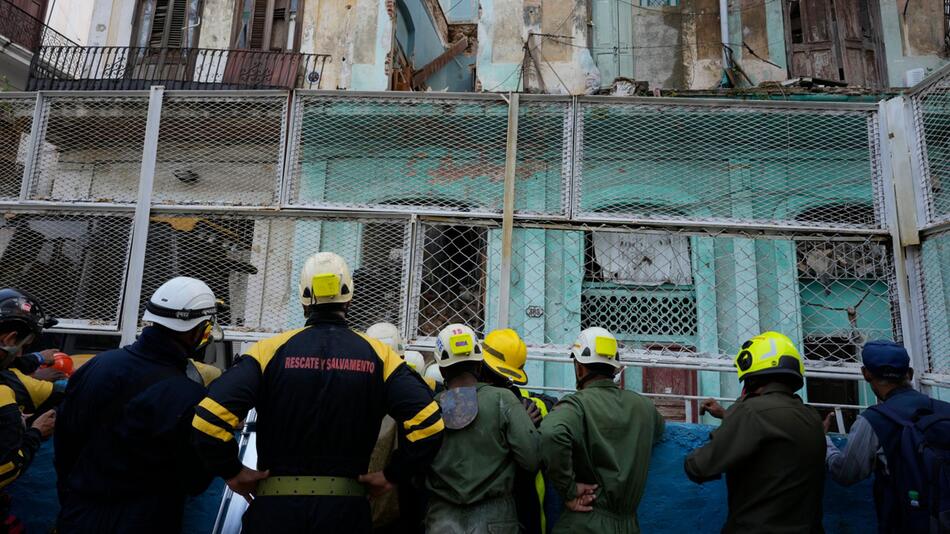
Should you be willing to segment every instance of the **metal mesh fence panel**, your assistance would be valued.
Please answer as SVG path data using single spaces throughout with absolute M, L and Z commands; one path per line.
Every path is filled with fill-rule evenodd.
M 918 143 L 922 153 L 919 159 L 922 169 L 921 175 L 924 181 L 923 190 L 926 198 L 927 220 L 931 223 L 950 219 L 950 75 L 945 77 L 913 97 L 916 128 L 918 136 Z
M 0 277 L 4 286 L 20 288 L 34 295 L 52 315 L 60 320 L 60 326 L 99 329 L 116 329 L 127 267 L 131 232 L 131 215 L 122 213 L 42 211 L 5 211 L 0 222 Z
M 148 106 L 148 95 L 131 93 L 136 96 L 49 96 L 43 100 L 42 121 L 34 163 L 30 197 L 36 200 L 130 203 L 137 199 Z
M 33 119 L 33 113 L 36 99 L 32 96 L 15 96 L 11 97 L 3 96 L 0 92 L 0 200 L 14 200 L 19 198 L 24 171 L 25 159 L 29 146 L 30 135 Z
M 299 273 L 307 257 L 322 250 L 336 252 L 346 259 L 353 275 L 354 295 L 348 318 L 350 326 L 361 330 L 380 320 L 404 326 L 408 253 L 408 224 L 401 220 L 364 218 L 343 219 L 314 216 L 226 215 L 201 213 L 171 214 L 153 212 L 150 221 L 142 289 L 142 306 L 158 286 L 174 276 L 191 276 L 203 280 L 225 304 L 226 310 L 218 319 L 229 332 L 267 334 L 301 326 L 305 321 L 298 291 Z
M 869 339 L 896 338 L 893 269 L 886 239 L 812 234 L 773 235 L 578 225 L 574 230 L 533 225 L 514 229 L 508 326 L 517 330 L 530 346 L 565 349 L 585 327 L 602 326 L 615 333 L 631 356 L 660 355 L 681 358 L 729 358 L 744 340 L 766 330 L 782 331 L 802 347 L 811 367 L 857 365 L 860 347 Z M 414 273 L 418 277 L 410 320 L 416 321 L 412 336 L 431 337 L 449 322 L 466 322 L 482 335 L 497 327 L 501 264 L 501 231 L 498 227 L 426 222 L 421 227 Z
M 950 269 L 946 266 L 950 265 L 950 229 L 927 237 L 922 241 L 918 269 L 922 278 L 921 282 L 922 294 L 920 315 L 923 319 L 925 339 L 923 344 L 929 358 L 931 372 L 943 375 L 950 375 Z
M 343 208 L 372 208 L 474 213 L 498 213 L 502 212 L 508 105 L 499 97 L 459 98 L 427 95 L 423 97 L 385 96 L 334 96 L 297 93 L 291 149 L 292 174 L 288 202 L 296 206 Z
M 488 273 L 488 257 L 489 227 L 466 224 L 443 224 L 425 223 L 418 226 L 414 243 L 414 262 L 412 307 L 410 313 L 410 332 L 412 338 L 434 338 L 442 328 L 451 323 L 469 324 L 480 336 L 485 334 Z
M 834 228 L 847 227 L 869 228 L 881 226 L 875 190 L 878 177 L 875 153 L 877 124 L 875 112 L 858 110 L 842 111 L 784 109 L 718 104 L 694 105 L 675 103 L 608 102 L 590 98 L 579 100 L 575 185 L 575 214 L 588 219 L 618 218 L 695 220 Z M 843 205 L 871 208 L 854 210 L 841 209 Z
M 530 215 L 566 215 L 569 207 L 568 186 L 572 169 L 572 156 L 574 109 L 572 103 L 568 100 L 533 97 L 522 97 L 519 106 L 518 141 L 515 181 L 515 213 Z
M 287 104 L 287 95 L 283 93 L 248 96 L 228 96 L 216 94 L 207 96 L 181 96 L 172 92 L 167 94 L 163 104 L 153 191 L 153 202 L 160 204 L 219 204 L 269 206 L 277 204 L 282 170 L 282 156 Z

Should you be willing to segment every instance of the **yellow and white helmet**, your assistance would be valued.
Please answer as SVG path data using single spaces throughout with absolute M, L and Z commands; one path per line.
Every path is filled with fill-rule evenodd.
M 440 367 L 437 363 L 431 363 L 425 368 L 425 372 L 424 377 L 429 378 L 436 382 L 436 383 L 441 384 L 444 382 L 441 372 Z
M 475 333 L 469 326 L 463 324 L 455 323 L 445 327 L 440 331 L 436 340 L 435 357 L 440 367 L 447 367 L 457 363 L 469 361 L 474 362 L 479 362 L 483 361 L 482 349 Z
M 409 367 L 421 375 L 426 371 L 424 357 L 420 352 L 412 350 L 406 350 L 403 356 L 404 360 Z
M 353 291 L 353 280 L 348 266 L 345 260 L 337 254 L 330 252 L 320 252 L 307 258 L 301 271 L 299 285 L 300 302 L 305 306 L 333 303 L 346 303 L 352 299 Z
M 614 335 L 604 328 L 598 327 L 591 327 L 582 331 L 571 348 L 571 357 L 583 364 L 595 364 L 599 363 L 606 364 L 618 369 L 623 367 L 618 358 L 618 344 Z
M 402 356 L 405 349 L 404 344 L 398 329 L 395 325 L 385 322 L 381 322 L 370 326 L 366 331 L 367 336 L 378 340 L 390 346 L 398 355 Z

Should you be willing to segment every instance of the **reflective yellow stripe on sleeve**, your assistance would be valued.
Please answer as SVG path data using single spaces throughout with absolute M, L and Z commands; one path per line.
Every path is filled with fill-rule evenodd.
M 221 441 L 228 441 L 234 438 L 233 437 L 232 433 L 218 426 L 214 425 L 197 415 L 195 415 L 193 419 L 193 427 L 201 432 Z
M 424 429 L 417 430 L 408 434 L 406 437 L 411 443 L 431 436 L 443 430 L 444 428 L 444 421 L 440 418 L 437 422 Z
M 439 406 L 434 400 L 432 402 L 415 415 L 413 418 L 404 422 L 404 428 L 408 430 L 413 427 L 421 424 L 438 410 Z
M 6 463 L 2 465 L 0 465 L 0 475 L 3 475 L 9 472 L 15 468 L 15 464 L 11 461 Z
M 239 423 L 238 417 L 221 405 L 209 397 L 206 397 L 200 402 L 198 406 L 205 409 L 228 424 L 233 429 L 237 427 Z

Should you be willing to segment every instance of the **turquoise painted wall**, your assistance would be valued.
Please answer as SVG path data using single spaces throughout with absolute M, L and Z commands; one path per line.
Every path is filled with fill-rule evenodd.
M 400 15 L 397 19 L 396 38 L 416 69 L 421 68 L 444 52 L 445 48 L 426 5 L 420 1 L 408 1 L 398 0 L 397 5 Z M 473 90 L 472 81 L 472 70 L 468 67 L 475 62 L 474 56 L 459 55 L 427 80 L 429 85 L 434 91 L 464 92 Z

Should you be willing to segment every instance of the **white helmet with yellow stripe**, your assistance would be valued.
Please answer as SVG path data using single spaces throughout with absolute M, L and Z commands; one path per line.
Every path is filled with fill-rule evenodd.
M 619 369 L 622 365 L 618 358 L 618 344 L 615 336 L 605 329 L 600 327 L 591 327 L 582 331 L 571 348 L 571 357 L 582 364 L 606 364 Z
M 455 323 L 444 327 L 439 333 L 436 341 L 435 356 L 440 367 L 447 367 L 462 362 L 482 362 L 483 358 L 481 346 L 473 329 L 466 325 Z
M 404 360 L 409 367 L 422 376 L 425 371 L 425 361 L 424 357 L 420 352 L 412 350 L 406 350 L 403 356 Z
M 330 252 L 320 252 L 307 258 L 301 271 L 299 283 L 299 290 L 300 302 L 305 306 L 333 303 L 346 303 L 352 299 L 353 291 L 353 280 L 348 266 L 345 260 L 337 254 Z

